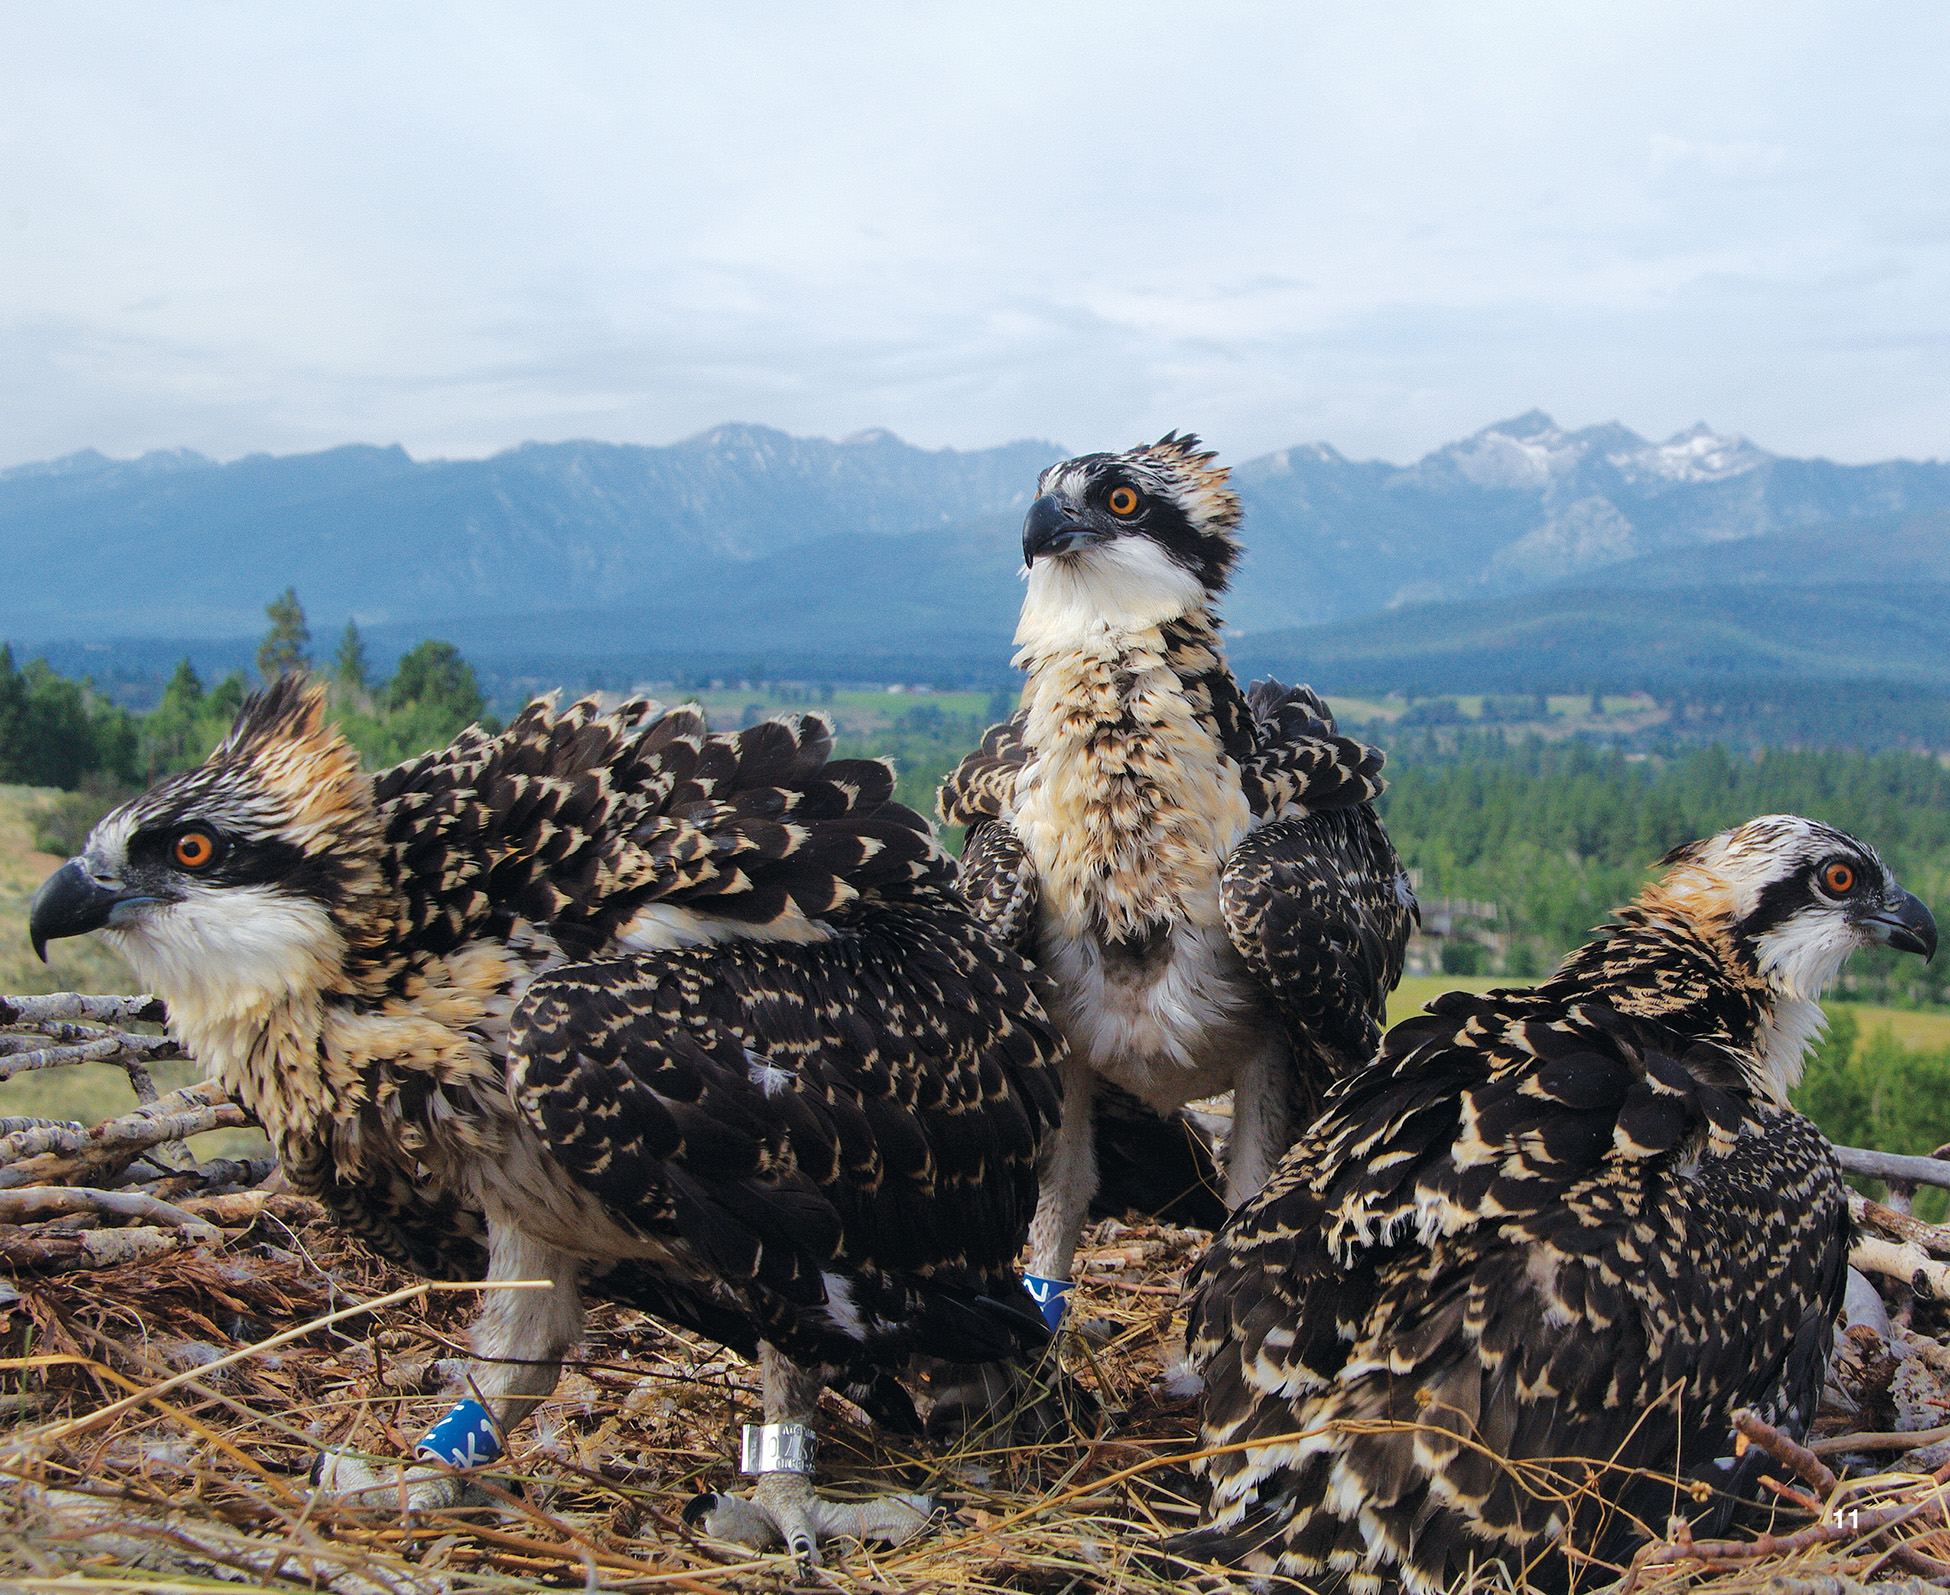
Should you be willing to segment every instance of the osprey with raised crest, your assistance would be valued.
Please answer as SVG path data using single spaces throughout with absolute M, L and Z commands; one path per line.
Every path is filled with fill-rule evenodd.
M 1048 1062 L 1056 1049 L 1020 958 L 994 945 L 968 910 L 924 818 L 895 803 L 884 763 L 831 759 L 830 730 L 816 716 L 712 735 L 697 712 L 534 703 L 499 736 L 469 730 L 449 747 L 370 776 L 324 716 L 323 691 L 287 677 L 250 702 L 211 758 L 112 811 L 34 900 L 34 942 L 101 929 L 168 1005 L 172 1031 L 266 1127 L 290 1180 L 379 1250 L 434 1276 L 553 1281 L 552 1289 L 491 1292 L 481 1310 L 457 1409 L 421 1445 L 443 1461 L 481 1461 L 552 1390 L 580 1332 L 585 1285 L 762 1359 L 766 1424 L 747 1433 L 755 1497 L 703 1496 L 690 1514 L 718 1534 L 758 1545 L 782 1538 L 804 1558 L 828 1535 L 899 1539 L 927 1519 L 913 1498 L 834 1504 L 810 1491 L 811 1418 L 822 1383 L 838 1386 L 884 1419 L 914 1421 L 892 1371 L 917 1352 L 964 1361 L 1006 1358 L 1047 1338 L 1013 1267 L 1034 1201 L 1036 1155 L 1058 1107 Z M 451 1472 L 380 1477 L 354 1457 L 327 1455 L 319 1484 L 435 1506 L 455 1498 Z

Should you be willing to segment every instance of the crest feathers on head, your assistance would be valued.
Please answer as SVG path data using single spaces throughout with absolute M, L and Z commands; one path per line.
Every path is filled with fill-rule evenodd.
M 371 782 L 362 769 L 359 753 L 326 717 L 326 688 L 316 679 L 294 673 L 283 676 L 246 700 L 228 736 L 208 758 L 205 768 L 214 775 L 227 771 L 246 773 L 250 787 L 269 803 L 279 832 L 309 852 L 328 835 L 342 848 L 375 824 Z
M 1154 472 L 1171 484 L 1171 490 L 1202 540 L 1202 557 L 1208 589 L 1222 592 L 1237 554 L 1235 533 L 1241 519 L 1241 504 L 1229 481 L 1229 469 L 1218 464 L 1218 452 L 1205 448 L 1198 434 L 1169 432 L 1155 444 L 1141 446 L 1123 457 L 1135 470 Z
M 267 687 L 247 698 L 231 728 L 210 758 L 214 761 L 243 763 L 276 746 L 315 740 L 326 734 L 325 720 L 326 690 L 322 683 L 295 671 L 281 676 Z
M 1149 446 L 1151 450 L 1168 451 L 1176 453 L 1188 463 L 1206 467 L 1217 458 L 1217 451 L 1203 448 L 1202 440 L 1198 434 L 1189 432 L 1181 434 L 1174 430 L 1161 437 L 1155 444 Z

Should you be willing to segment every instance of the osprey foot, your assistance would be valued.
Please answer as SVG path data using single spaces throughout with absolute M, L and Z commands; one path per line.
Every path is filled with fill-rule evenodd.
M 396 1463 L 374 1463 L 363 1457 L 341 1452 L 323 1451 L 315 1458 L 309 1479 L 311 1496 L 323 1502 L 342 1503 L 366 1509 L 393 1509 L 404 1515 L 438 1511 L 456 1507 L 490 1505 L 492 1500 L 463 1476 L 446 1469 Z
M 863 1501 L 832 1501 L 817 1496 L 803 1474 L 780 1472 L 762 1474 L 749 1499 L 723 1492 L 704 1492 L 683 1507 L 683 1521 L 716 1539 L 762 1551 L 783 1544 L 803 1566 L 820 1566 L 819 1543 L 824 1540 L 847 1539 L 897 1545 L 912 1537 L 928 1524 L 934 1513 L 934 1502 L 920 1495 L 890 1495 Z

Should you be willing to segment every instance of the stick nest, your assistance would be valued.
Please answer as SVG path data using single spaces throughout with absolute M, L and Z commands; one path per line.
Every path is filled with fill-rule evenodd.
M 757 1557 L 705 1540 L 681 1523 L 681 1507 L 698 1490 L 735 1488 L 739 1425 L 761 1418 L 757 1368 L 632 1309 L 592 1302 L 586 1340 L 557 1389 L 482 1480 L 485 1504 L 407 1518 L 384 1504 L 356 1509 L 309 1499 L 305 1477 L 321 1446 L 399 1459 L 441 1412 L 449 1359 L 461 1358 L 479 1293 L 404 1276 L 331 1226 L 314 1203 L 279 1190 L 275 1169 L 232 1159 L 197 1165 L 181 1151 L 185 1136 L 243 1121 L 208 1085 L 160 1097 L 105 1125 L 0 1122 L 0 1589 L 27 1591 L 333 1590 L 341 1595 L 435 1595 L 539 1589 L 926 1592 L 1159 1591 L 1194 1587 L 1195 1574 L 1146 1564 L 1162 1538 L 1196 1523 L 1196 1407 L 1182 1368 L 1181 1281 L 1207 1237 L 1157 1224 L 1097 1224 L 1079 1256 L 1064 1362 L 1101 1409 L 1030 1443 L 991 1431 L 923 1442 L 883 1434 L 838 1395 L 822 1398 L 821 1491 L 922 1491 L 944 1509 L 929 1532 L 899 1549 L 829 1546 L 827 1566 L 803 1572 L 784 1554 Z M 1590 1568 L 1589 1589 L 1624 1579 L 1635 1594 L 1698 1585 L 1790 1595 L 1847 1595 L 1868 1580 L 1891 1595 L 1950 1577 L 1950 1231 L 1857 1197 L 1855 1207 L 1882 1300 L 1839 1336 L 1821 1421 L 1805 1447 L 1748 1424 L 1778 1464 L 1780 1505 L 1772 1536 L 1695 1543 L 1679 1520 L 1629 1568 Z M 16 1058 L 61 1045 L 122 1062 L 91 1030 L 129 1036 L 128 1063 L 144 1069 L 156 1042 L 119 1027 L 153 1017 L 137 1006 L 83 1011 L 54 999 L 0 999 L 0 1054 Z M 1501 1572 L 1475 1581 L 1482 1589 L 1519 1587 Z

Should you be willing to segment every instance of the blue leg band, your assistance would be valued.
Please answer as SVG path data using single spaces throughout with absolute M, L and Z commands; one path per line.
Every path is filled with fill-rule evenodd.
M 1037 1305 L 1051 1330 L 1059 1329 L 1066 1312 L 1066 1297 L 1072 1285 L 1072 1281 L 1048 1279 L 1031 1274 L 1024 1274 L 1023 1279 L 1028 1293 Z
M 484 1407 L 473 1399 L 463 1399 L 447 1412 L 421 1439 L 415 1449 L 416 1455 L 447 1463 L 457 1468 L 471 1468 L 491 1463 L 501 1456 L 502 1448 L 492 1420 Z

